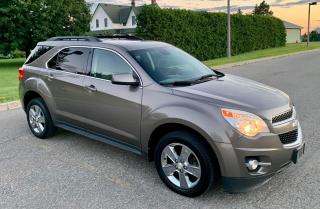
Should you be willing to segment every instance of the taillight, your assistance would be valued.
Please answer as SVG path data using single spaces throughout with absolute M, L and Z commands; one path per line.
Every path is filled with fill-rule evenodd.
M 18 78 L 19 80 L 23 80 L 22 79 L 24 75 L 24 69 L 22 66 L 20 69 L 19 67 L 19 71 Z

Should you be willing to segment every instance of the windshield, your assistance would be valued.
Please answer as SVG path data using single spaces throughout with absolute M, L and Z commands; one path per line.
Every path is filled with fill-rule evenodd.
M 140 65 L 157 83 L 162 84 L 172 84 L 176 82 L 186 81 L 190 81 L 198 79 L 204 76 L 212 75 L 212 76 L 216 75 L 212 70 L 196 59 L 190 55 L 183 51 L 177 48 L 173 47 L 158 47 L 154 48 L 150 48 L 146 49 L 134 50 L 129 52 L 131 55 Z

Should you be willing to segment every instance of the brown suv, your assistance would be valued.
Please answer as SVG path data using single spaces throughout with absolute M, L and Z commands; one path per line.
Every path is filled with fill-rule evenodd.
M 38 138 L 48 138 L 54 134 L 56 127 L 68 130 L 147 157 L 154 161 L 160 177 L 169 188 L 178 193 L 188 196 L 197 196 L 207 190 L 222 176 L 225 190 L 229 192 L 246 191 L 263 184 L 275 174 L 291 164 L 296 162 L 304 152 L 304 143 L 302 139 L 301 130 L 294 107 L 289 97 L 279 90 L 247 79 L 231 75 L 227 75 L 209 68 L 199 61 L 185 52 L 166 43 L 140 40 L 128 36 L 120 39 L 101 39 L 90 37 L 56 37 L 39 43 L 19 71 L 20 95 L 31 131 Z

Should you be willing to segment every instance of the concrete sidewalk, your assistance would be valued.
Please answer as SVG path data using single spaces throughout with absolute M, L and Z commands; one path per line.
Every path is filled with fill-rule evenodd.
M 5 111 L 15 109 L 21 108 L 21 102 L 19 101 L 11 101 L 13 102 L 4 103 L 0 103 L 0 112 L 3 111 Z

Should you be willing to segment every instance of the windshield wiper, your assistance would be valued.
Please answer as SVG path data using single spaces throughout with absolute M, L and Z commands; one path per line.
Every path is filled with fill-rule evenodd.
M 203 79 L 209 78 L 214 76 L 218 76 L 215 74 L 207 74 L 200 77 L 201 78 L 196 79 L 196 81 L 201 80 L 205 80 Z
M 219 72 L 220 73 L 212 74 L 214 73 L 204 75 L 198 78 L 190 80 L 180 80 L 172 82 L 160 82 L 161 85 L 165 85 L 180 86 L 186 86 L 190 85 L 205 82 L 210 80 L 207 78 L 215 77 L 219 78 L 224 76 L 224 74 Z

